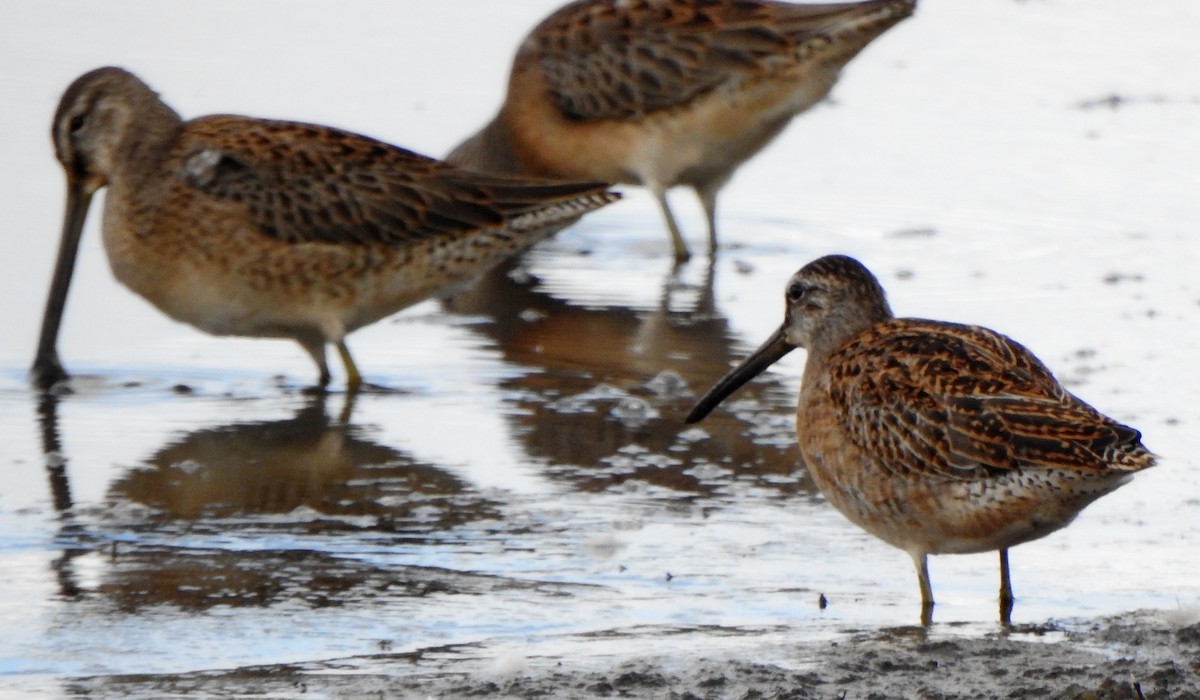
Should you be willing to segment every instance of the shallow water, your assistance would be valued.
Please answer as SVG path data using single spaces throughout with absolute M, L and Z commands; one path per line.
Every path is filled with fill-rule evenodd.
M 915 625 L 919 601 L 909 558 L 850 526 L 820 499 L 795 463 L 791 414 L 804 355 L 795 353 L 696 428 L 681 425 L 692 399 L 779 324 L 782 284 L 794 269 L 825 252 L 853 253 L 879 274 L 899 314 L 987 324 L 1027 344 L 1086 401 L 1141 430 L 1162 463 L 1088 509 L 1071 528 L 1012 551 L 1018 625 L 1200 605 L 1200 519 L 1195 356 L 1200 347 L 1199 231 L 1200 9 L 1189 2 L 926 2 L 851 65 L 830 103 L 805 116 L 735 178 L 722 198 L 723 251 L 674 271 L 654 204 L 639 190 L 530 253 L 519 267 L 447 302 L 427 302 L 349 338 L 367 379 L 397 391 L 321 399 L 302 392 L 314 370 L 293 343 L 210 338 L 167 320 L 110 280 L 94 220 L 86 233 L 61 345 L 73 393 L 43 401 L 26 384 L 58 230 L 63 185 L 46 136 L 55 101 L 69 80 L 97 64 L 120 63 L 140 74 L 185 116 L 228 111 L 336 124 L 439 155 L 486 119 L 498 102 L 509 55 L 524 30 L 557 3 L 459 1 L 428 4 L 221 3 L 195 5 L 16 2 L 0 7 L 0 59 L 25 69 L 0 72 L 0 145 L 8 254 L 0 260 L 0 471 L 0 692 L 65 694 L 79 678 L 239 669 L 280 662 L 340 670 L 494 669 L 520 663 L 596 667 L 646 655 L 753 657 L 760 649 Z M 975 636 L 995 632 L 995 555 L 934 558 L 935 634 Z M 700 212 L 681 194 L 677 205 L 695 246 L 702 246 Z

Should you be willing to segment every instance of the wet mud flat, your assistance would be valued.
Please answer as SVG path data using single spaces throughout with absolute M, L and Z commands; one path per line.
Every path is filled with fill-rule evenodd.
M 538 658 L 466 659 L 468 650 L 432 649 L 425 652 L 355 657 L 320 663 L 270 665 L 207 673 L 81 678 L 63 684 L 68 693 L 92 696 L 151 697 L 186 695 L 281 697 L 592 698 L 993 698 L 1200 698 L 1200 623 L 1191 615 L 1141 612 L 1078 623 L 1066 622 L 1016 627 L 979 636 L 960 637 L 949 631 L 908 627 L 869 631 L 820 642 L 773 643 L 756 655 L 760 660 L 692 657 L 675 653 L 657 658 L 615 659 L 604 669 L 593 659 L 579 664 L 567 659 Z
M 235 381 L 198 372 L 175 384 L 155 375 L 81 376 L 65 396 L 46 396 L 24 418 L 33 444 L 26 449 L 23 507 L 0 513 L 33 534 L 9 552 L 9 674 L 0 676 L 0 697 L 659 698 L 1200 698 L 1200 618 L 1193 573 L 1197 475 L 1192 469 L 1157 468 L 1083 514 L 1076 525 L 1018 549 L 1017 625 L 1006 630 L 995 621 L 993 556 L 935 559 L 939 603 L 931 628 L 919 627 L 912 571 L 904 556 L 851 527 L 817 495 L 796 455 L 792 419 L 796 367 L 768 375 L 701 428 L 680 429 L 696 394 L 744 350 L 728 316 L 713 306 L 712 268 L 668 274 L 648 305 L 568 304 L 555 291 L 570 260 L 560 243 L 526 261 L 533 274 L 496 273 L 431 315 L 396 322 L 398 330 L 454 331 L 468 348 L 484 345 L 491 354 L 470 384 L 453 356 L 411 390 L 347 396 L 313 394 L 276 379 Z M 1081 354 L 1069 340 L 1055 356 L 1066 375 L 1090 392 L 1116 384 L 1121 367 L 1084 371 L 1114 354 L 1112 343 Z M 1165 454 L 1181 454 L 1192 432 L 1173 418 L 1182 403 L 1166 401 L 1141 416 Z M 475 452 L 450 453 L 421 439 L 464 430 L 495 436 Z M 575 330 L 582 326 L 599 338 L 582 357 Z M 1121 300 L 1130 288 L 1099 281 L 1092 284 Z M 751 279 L 726 266 L 716 268 L 728 283 Z
M 1200 477 L 1194 394 L 1200 323 L 1195 165 L 1200 159 L 1194 40 L 1163 27 L 1191 26 L 1195 3 L 921 3 L 921 13 L 858 62 L 829 104 L 807 116 L 730 183 L 720 256 L 672 267 L 654 202 L 641 190 L 527 254 L 522 267 L 354 334 L 351 344 L 372 381 L 401 391 L 364 394 L 352 411 L 335 397 L 300 396 L 312 367 L 291 344 L 214 339 L 171 324 L 111 281 L 95 230 L 87 233 L 66 354 L 77 377 L 70 396 L 35 396 L 25 380 L 55 238 L 62 186 L 45 133 L 65 80 L 104 63 L 151 71 L 189 115 L 231 110 L 342 124 L 437 155 L 491 115 L 513 47 L 528 25 L 561 2 L 539 2 L 380 5 L 379 20 L 322 36 L 337 60 L 320 51 L 263 51 L 261 26 L 280 21 L 273 5 L 205 4 L 203 13 L 119 3 L 66 23 L 57 3 L 12 3 L 10 57 L 38 70 L 11 72 L 4 84 L 12 159 L 11 236 L 5 333 L 0 335 L 0 472 L 0 698 L 116 697 L 409 698 L 1200 698 Z M 796 456 L 794 414 L 799 362 L 764 376 L 700 429 L 681 422 L 694 399 L 779 324 L 782 284 L 801 263 L 839 251 L 880 269 L 898 313 L 988 325 L 1028 344 L 1079 395 L 1141 429 L 1163 464 L 1090 507 L 1072 527 L 1014 550 L 1017 625 L 1007 631 L 994 622 L 995 557 L 936 559 L 934 626 L 916 627 L 915 586 L 907 557 L 852 527 L 819 498 Z M 345 75 L 378 73 L 380 56 L 439 71 L 409 71 L 371 97 Z M 306 33 L 327 5 L 300 2 L 289 16 Z M 215 34 L 228 38 L 218 63 L 196 72 Z M 683 209 L 687 232 L 703 231 L 700 211 Z M 489 51 L 488 60 L 460 61 L 461 45 Z M 296 76 L 289 84 L 262 90 L 263 76 Z M 447 43 L 474 24 L 486 34 Z M 303 32 L 275 31 L 286 47 Z

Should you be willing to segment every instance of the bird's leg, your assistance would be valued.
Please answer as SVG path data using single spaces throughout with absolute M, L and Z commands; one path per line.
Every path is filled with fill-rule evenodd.
M 695 185 L 693 186 L 703 208 L 706 219 L 710 254 L 715 253 L 718 247 L 717 236 L 716 210 L 718 193 L 728 180 L 727 176 Z
M 347 389 L 352 394 L 358 391 L 361 387 L 363 382 L 362 377 L 343 339 L 336 342 L 336 347 L 344 365 L 347 375 Z
M 1006 626 L 1011 625 L 1011 614 L 1014 604 L 1014 598 L 1012 592 L 1007 548 L 1001 548 L 999 552 L 1000 574 L 999 609 L 1000 622 Z
M 319 373 L 318 384 L 316 388 L 323 391 L 327 386 L 332 378 L 326 361 L 325 348 L 325 343 L 323 338 L 298 338 L 297 341 L 301 346 L 312 358 L 318 369 Z
M 909 552 L 916 568 L 921 595 L 922 603 L 921 624 L 928 627 L 932 622 L 932 613 L 934 602 L 929 578 L 926 552 Z
M 690 258 L 690 253 L 683 238 L 679 227 L 667 201 L 666 188 L 656 184 L 647 185 L 658 203 L 671 237 L 676 262 L 682 263 Z

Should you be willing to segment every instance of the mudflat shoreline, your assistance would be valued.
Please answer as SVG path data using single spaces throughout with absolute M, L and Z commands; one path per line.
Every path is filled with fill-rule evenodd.
M 1200 698 L 1200 610 L 1171 612 L 1145 611 L 1094 620 L 1016 627 L 976 636 L 956 636 L 951 629 L 905 627 L 863 632 L 836 639 L 763 650 L 760 660 L 691 657 L 681 649 L 666 651 L 661 657 L 617 660 L 579 659 L 524 659 L 516 655 L 484 662 L 484 653 L 471 660 L 436 660 L 436 654 L 382 654 L 331 661 L 156 676 L 115 676 L 80 678 L 64 683 L 67 690 L 96 696 L 151 697 L 168 694 L 247 695 L 271 697 L 506 698 L 895 698 Z

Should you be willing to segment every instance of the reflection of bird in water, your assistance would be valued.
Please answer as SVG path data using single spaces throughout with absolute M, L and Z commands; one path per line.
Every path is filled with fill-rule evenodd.
M 284 420 L 247 422 L 197 430 L 162 448 L 142 466 L 130 469 L 110 485 L 108 504 L 86 523 L 74 513 L 57 418 L 58 396 L 44 392 L 39 413 L 54 502 L 60 511 L 63 556 L 54 563 L 64 597 L 96 593 L 123 612 L 163 604 L 188 609 L 206 609 L 213 606 L 262 605 L 286 596 L 316 606 L 337 605 L 344 596 L 359 602 L 372 595 L 424 596 L 432 591 L 474 590 L 479 585 L 470 574 L 361 561 L 343 551 L 308 546 L 303 538 L 328 533 L 344 536 L 360 533 L 380 546 L 421 545 L 465 524 L 501 518 L 499 503 L 474 491 L 469 484 L 436 465 L 418 463 L 402 452 L 361 437 L 349 420 L 354 400 L 350 396 L 337 420 L 327 417 L 325 394 L 308 395 L 294 416 Z M 81 585 L 75 561 L 88 554 L 101 556 L 104 563 L 99 583 Z M 247 551 L 221 544 L 225 536 L 245 536 L 248 531 L 270 535 Z M 174 542 L 180 531 L 215 536 L 216 546 Z M 130 502 L 153 509 L 126 509 Z M 115 528 L 122 535 L 116 539 L 105 533 Z
M 553 466 L 554 477 L 572 481 L 583 489 L 602 489 L 634 478 L 685 493 L 709 493 L 712 489 L 690 468 L 705 463 L 757 480 L 772 489 L 795 489 L 786 477 L 794 471 L 796 461 L 793 440 L 777 440 L 778 454 L 761 448 L 768 431 L 791 432 L 772 409 L 788 392 L 773 382 L 753 389 L 761 403 L 735 416 L 724 416 L 707 427 L 708 439 L 681 438 L 677 426 L 692 390 L 729 366 L 736 357 L 736 343 L 725 319 L 717 313 L 712 295 L 712 265 L 707 266 L 700 284 L 685 283 L 678 269 L 665 275 L 657 304 L 647 309 L 611 304 L 573 302 L 555 293 L 523 269 L 509 266 L 491 271 L 467 290 L 443 302 L 448 311 L 486 316 L 487 321 L 466 326 L 491 340 L 509 365 L 536 369 L 502 380 L 501 387 L 515 405 L 506 415 L 526 453 Z M 554 271 L 570 278 L 570 265 L 593 265 L 593 261 L 554 259 Z M 527 263 L 535 263 L 541 252 L 534 251 Z
M 74 501 L 71 492 L 67 460 L 63 450 L 58 421 L 58 409 L 59 397 L 50 392 L 45 392 L 39 397 L 38 417 L 42 446 L 53 505 L 58 514 L 60 525 L 58 540 L 65 545 L 63 555 L 53 562 L 61 593 L 64 597 L 71 598 L 79 595 L 81 591 L 72 572 L 71 563 L 74 558 L 90 552 L 91 548 L 83 544 L 92 540 L 83 525 L 77 522 L 74 513 Z
M 466 482 L 435 466 L 415 463 L 412 458 L 393 448 L 362 439 L 348 421 L 353 399 L 349 397 L 341 418 L 332 422 L 326 414 L 324 394 L 310 397 L 296 415 L 285 420 L 246 422 L 198 430 L 166 446 L 147 460 L 145 467 L 134 469 L 112 485 L 113 495 L 161 510 L 177 518 L 221 517 L 231 515 L 288 513 L 303 506 L 322 516 L 371 516 L 389 528 L 401 526 L 417 529 L 445 529 L 465 522 L 495 516 L 491 504 L 472 492 Z
M 1027 349 L 1003 335 L 981 327 L 894 317 L 876 278 L 854 258 L 829 255 L 805 266 L 792 277 L 786 291 L 787 309 L 783 326 L 751 356 L 717 383 L 687 418 L 697 422 L 738 387 L 798 346 L 808 351 L 796 420 L 800 451 L 812 478 L 829 501 L 854 523 L 911 555 L 917 569 L 926 624 L 934 605 L 926 561 L 929 554 L 1000 551 L 1000 616 L 1007 623 L 1012 607 L 1007 548 L 1044 536 L 1069 524 L 1084 507 L 1128 481 L 1131 474 L 1154 465 L 1154 456 L 1141 444 L 1139 432 L 1108 418 L 1068 392 Z
M 780 133 L 792 118 L 826 98 L 844 66 L 878 36 L 913 12 L 917 0 L 871 0 L 855 3 L 797 4 L 764 0 L 578 0 L 554 12 L 529 33 L 515 55 L 505 101 L 496 117 L 447 156 L 448 162 L 486 172 L 638 184 L 648 187 L 657 199 L 670 232 L 677 260 L 690 255 L 667 203 L 666 190 L 678 185 L 695 189 L 707 215 L 710 248 L 716 248 L 716 197 L 736 169 Z
M 81 232 L 92 195 L 107 186 L 103 226 L 105 248 L 115 277 L 173 318 L 215 335 L 293 338 L 313 357 L 323 387 L 330 379 L 324 347 L 333 343 L 343 360 L 351 390 L 362 380 L 345 344 L 345 335 L 460 283 L 616 198 L 601 185 L 508 179 L 476 174 L 369 138 L 323 126 L 228 116 L 209 116 L 185 122 L 142 81 L 120 68 L 97 69 L 78 78 L 63 94 L 52 125 L 56 154 L 66 173 L 68 194 L 61 243 L 33 370 L 35 382 L 45 388 L 67 376 L 56 353 L 57 337 Z

